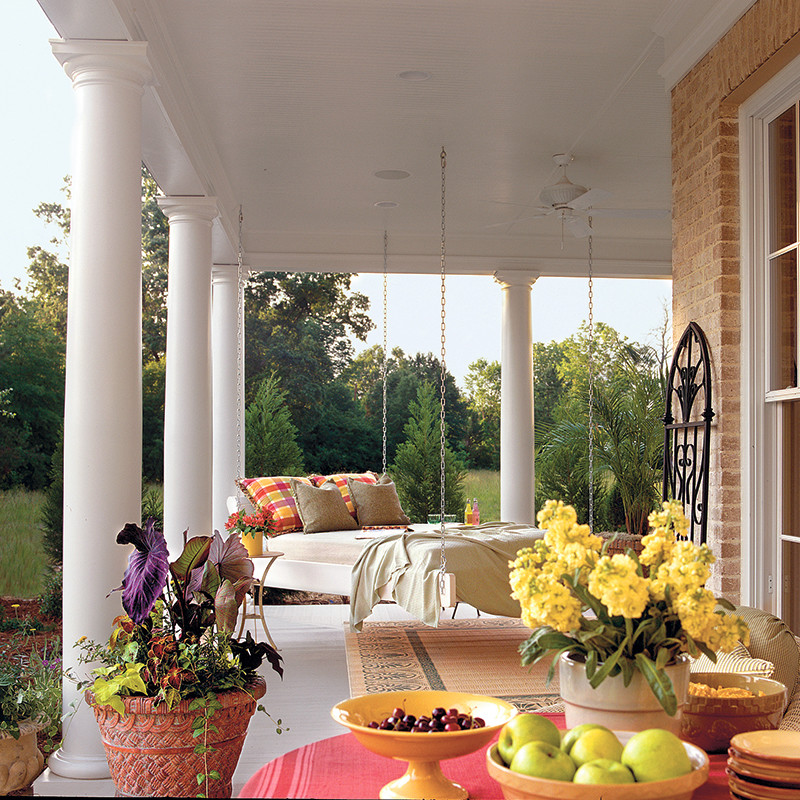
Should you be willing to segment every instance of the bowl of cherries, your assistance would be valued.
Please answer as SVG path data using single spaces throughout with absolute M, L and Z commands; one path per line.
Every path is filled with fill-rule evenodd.
M 439 767 L 439 761 L 466 755 L 488 744 L 505 724 L 518 713 L 514 705 L 492 697 L 465 693 L 428 690 L 403 692 L 397 691 L 365 695 L 340 702 L 331 711 L 333 719 L 349 729 L 363 746 L 376 754 L 408 762 L 408 769 L 402 777 L 384 786 L 379 795 L 383 798 L 435 798 L 445 800 L 462 800 L 468 797 L 467 790 L 446 778 Z

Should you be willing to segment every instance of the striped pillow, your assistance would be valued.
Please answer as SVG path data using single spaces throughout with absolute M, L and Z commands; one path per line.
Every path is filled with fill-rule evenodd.
M 248 479 L 244 478 L 237 481 L 237 485 L 255 507 L 267 510 L 272 514 L 277 535 L 302 529 L 303 525 L 297 507 L 296 501 L 291 489 L 290 478 L 286 476 L 272 476 Z M 311 486 L 313 482 L 306 478 L 295 478 L 293 479 Z
M 757 677 L 771 678 L 775 669 L 774 664 L 766 660 L 752 658 L 744 645 L 740 642 L 732 652 L 726 653 L 718 652 L 716 663 L 712 662 L 706 655 L 702 654 L 691 662 L 690 673 L 704 672 L 713 673 L 735 673 Z
M 352 517 L 356 519 L 357 517 L 355 505 L 352 500 L 347 483 L 348 478 L 352 480 L 358 481 L 369 484 L 375 484 L 379 481 L 377 474 L 373 472 L 367 472 L 363 473 L 343 473 L 327 475 L 315 475 L 309 476 L 315 486 L 319 487 L 328 482 L 334 483 L 338 488 Z

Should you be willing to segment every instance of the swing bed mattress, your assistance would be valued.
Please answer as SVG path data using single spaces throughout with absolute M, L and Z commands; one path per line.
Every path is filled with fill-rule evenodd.
M 441 609 L 438 580 L 441 566 L 442 542 L 439 528 L 415 524 L 410 531 L 384 530 L 352 530 L 309 534 L 297 533 L 285 534 L 270 540 L 270 549 L 285 553 L 274 562 L 265 579 L 265 586 L 326 593 L 350 597 L 350 625 L 356 631 L 380 600 L 392 600 L 426 624 L 437 626 Z M 514 559 L 518 550 L 530 546 L 543 535 L 543 531 L 528 526 L 494 522 L 476 526 L 447 526 L 444 544 L 447 572 L 455 575 L 456 599 L 487 613 L 515 617 L 521 614 L 519 603 L 510 596 L 508 561 Z M 254 561 L 256 577 L 262 572 L 267 560 L 256 557 Z

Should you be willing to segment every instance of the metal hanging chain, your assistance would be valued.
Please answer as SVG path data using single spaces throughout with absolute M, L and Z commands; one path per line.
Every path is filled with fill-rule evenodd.
M 445 474 L 445 420 L 446 354 L 446 195 L 446 152 L 443 146 L 440 154 L 441 168 L 441 254 L 440 341 L 441 346 L 440 355 L 441 360 L 440 369 L 440 538 L 441 544 L 439 581 L 441 590 L 444 592 L 446 567 L 446 558 L 444 530 L 446 481 Z
M 590 532 L 594 533 L 594 464 L 593 429 L 594 425 L 593 416 L 594 394 L 594 346 L 593 307 L 593 239 L 591 231 L 592 217 L 588 216 L 588 221 L 590 232 L 588 238 L 588 315 L 589 340 L 588 363 L 588 473 L 589 477 L 588 498 L 588 521 Z
M 385 476 L 387 470 L 387 372 L 388 354 L 387 311 L 388 307 L 387 298 L 387 269 L 388 235 L 385 229 L 383 243 L 384 247 L 383 252 L 383 352 L 382 375 L 382 387 L 383 391 L 382 404 L 382 472 Z
M 236 469 L 238 478 L 244 478 L 244 469 L 242 453 L 242 441 L 243 369 L 243 299 L 243 251 L 242 238 L 243 216 L 242 208 L 240 204 L 238 220 L 238 247 L 237 270 L 237 338 L 236 361 Z

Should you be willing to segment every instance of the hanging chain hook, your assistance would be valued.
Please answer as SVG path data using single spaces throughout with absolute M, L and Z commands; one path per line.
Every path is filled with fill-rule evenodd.
M 387 286 L 388 233 L 384 229 L 383 248 L 383 347 L 382 380 L 383 393 L 382 402 L 382 471 L 385 476 L 387 472 L 387 375 L 388 353 L 388 342 L 387 321 L 388 317 Z
M 588 222 L 590 230 L 588 238 L 588 321 L 589 339 L 588 362 L 588 474 L 589 478 L 588 495 L 588 521 L 590 532 L 594 533 L 594 422 L 593 418 L 594 394 L 594 346 L 595 348 L 593 317 L 593 252 L 592 217 L 588 216 Z
M 440 366 L 440 533 L 441 541 L 439 581 L 440 587 L 440 593 L 444 593 L 446 568 L 445 531 L 446 482 L 445 471 L 445 426 L 446 352 L 446 201 L 446 152 L 443 146 L 440 154 L 441 168 L 441 261 L 440 326 L 441 361 Z

